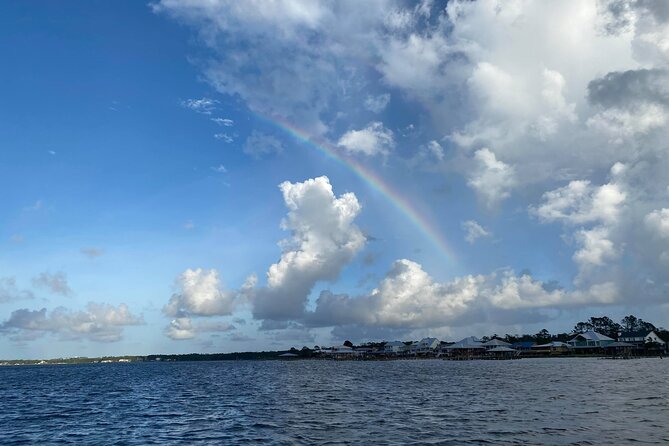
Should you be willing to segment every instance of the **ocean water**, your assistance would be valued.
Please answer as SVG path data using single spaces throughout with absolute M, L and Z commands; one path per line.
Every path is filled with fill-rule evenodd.
M 584 445 L 669 444 L 669 359 L 608 360 L 569 358 L 458 362 L 435 360 L 368 362 L 300 361 L 243 361 L 0 367 L 0 445 L 36 444 L 135 445 L 160 444 L 312 444 L 323 445 L 348 444 L 453 444 Z

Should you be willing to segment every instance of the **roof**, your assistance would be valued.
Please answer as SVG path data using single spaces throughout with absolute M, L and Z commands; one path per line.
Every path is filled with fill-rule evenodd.
M 298 357 L 298 355 L 293 353 L 284 353 L 280 355 L 278 356 L 280 357 Z
M 496 338 L 482 344 L 485 346 L 510 346 L 511 344 L 502 340 Z
M 522 341 L 520 342 L 516 342 L 511 345 L 511 347 L 518 348 L 518 347 L 523 348 L 531 348 L 534 344 L 534 342 L 532 341 Z
M 571 341 L 577 340 L 577 338 L 581 337 L 586 340 L 591 341 L 615 341 L 611 338 L 595 331 L 590 330 L 583 333 L 578 334 L 571 339 Z
M 505 346 L 498 346 L 488 350 L 491 352 L 516 352 L 516 350 Z
M 543 344 L 538 344 L 532 345 L 531 349 L 532 348 L 536 349 L 545 348 L 552 348 L 567 347 L 571 347 L 570 345 L 563 342 L 558 341 L 554 341 L 549 343 Z
M 638 331 L 634 331 L 622 332 L 620 336 L 621 337 L 634 337 L 632 338 L 638 337 L 642 337 L 644 338 L 652 332 L 652 330 L 636 330 Z
M 478 338 L 471 336 L 473 337 L 468 337 L 461 340 L 451 345 L 444 347 L 450 349 L 462 349 L 481 348 L 485 348 Z

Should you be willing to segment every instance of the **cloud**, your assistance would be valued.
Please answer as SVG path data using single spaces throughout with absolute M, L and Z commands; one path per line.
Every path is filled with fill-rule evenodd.
M 16 284 L 16 279 L 13 277 L 0 277 L 0 303 L 5 303 L 23 299 L 31 299 L 35 296 L 30 291 L 26 290 L 19 290 Z
M 596 187 L 591 185 L 589 180 L 576 180 L 570 182 L 567 186 L 546 192 L 542 195 L 543 203 L 537 207 L 531 207 L 530 211 L 543 222 L 548 223 L 557 221 L 573 225 L 596 222 L 611 223 L 616 221 L 626 198 L 626 193 L 619 184 L 611 183 Z
M 204 98 L 196 99 L 188 99 L 181 102 L 182 106 L 198 113 L 207 115 L 211 115 L 215 108 L 218 101 L 213 99 L 208 98 Z
M 620 296 L 615 286 L 609 283 L 598 284 L 586 290 L 570 292 L 559 289 L 548 291 L 542 282 L 534 280 L 528 275 L 517 276 L 511 271 L 504 271 L 499 274 L 462 276 L 446 283 L 438 283 L 417 263 L 403 259 L 395 262 L 383 280 L 369 294 L 357 297 L 333 294 L 327 291 L 322 292 L 316 303 L 316 309 L 307 316 L 307 323 L 313 326 L 347 326 L 380 327 L 388 329 L 423 329 L 433 327 L 455 326 L 498 319 L 498 313 L 506 313 L 510 323 L 522 321 L 526 315 L 526 311 L 542 308 L 563 308 L 586 305 L 617 303 Z
M 486 229 L 474 220 L 469 220 L 464 222 L 461 225 L 466 234 L 464 239 L 472 245 L 477 239 L 486 237 L 490 237 L 492 234 Z
M 99 248 L 93 247 L 86 247 L 80 249 L 81 254 L 91 259 L 93 259 L 101 256 L 104 254 L 104 250 Z
M 253 314 L 256 319 L 265 319 L 281 321 L 300 318 L 304 312 L 307 297 L 317 282 L 327 280 L 331 281 L 336 279 L 342 270 L 365 245 L 365 237 L 353 221 L 360 211 L 361 207 L 354 193 L 346 193 L 336 198 L 328 178 L 323 176 L 298 183 L 283 182 L 280 186 L 284 201 L 289 211 L 281 226 L 285 230 L 291 232 L 291 237 L 281 242 L 282 252 L 280 260 L 268 268 L 266 287 L 255 288 L 252 281 L 244 293 L 248 294 L 253 305 Z
M 99 303 L 89 303 L 84 311 L 74 311 L 61 307 L 56 308 L 49 313 L 45 307 L 39 310 L 20 309 L 12 312 L 9 318 L 0 325 L 0 333 L 8 335 L 13 339 L 23 340 L 36 338 L 44 334 L 50 334 L 58 336 L 62 340 L 80 340 L 85 339 L 98 342 L 112 342 L 119 341 L 122 337 L 123 328 L 129 326 L 140 325 L 144 323 L 142 316 L 133 316 L 126 304 L 121 304 L 116 307 L 109 304 Z
M 228 144 L 234 142 L 234 138 L 226 133 L 217 133 L 213 135 L 215 139 L 221 140 Z
M 25 239 L 25 237 L 23 235 L 19 234 L 14 234 L 10 237 L 10 241 L 11 241 L 14 243 L 22 243 Z
M 185 270 L 176 280 L 175 286 L 176 290 L 163 310 L 164 314 L 168 316 L 210 316 L 231 314 L 235 304 L 235 293 L 222 290 L 218 270 L 204 270 L 199 268 Z
M 381 122 L 371 122 L 366 128 L 359 130 L 351 130 L 342 135 L 337 144 L 345 149 L 350 153 L 356 154 L 360 153 L 369 156 L 380 155 L 387 155 L 395 144 L 392 131 L 384 127 Z
M 390 94 L 386 93 L 376 96 L 367 96 L 367 97 L 364 103 L 365 108 L 375 113 L 379 113 L 383 111 L 389 103 L 391 98 Z
M 230 127 L 234 125 L 234 121 L 232 119 L 224 118 L 211 118 L 212 121 L 219 125 L 226 127 Z
M 227 173 L 228 171 L 226 167 L 222 164 L 217 165 L 219 166 L 212 166 L 211 168 L 214 172 L 221 173 Z
M 65 296 L 69 296 L 73 293 L 70 287 L 69 287 L 65 273 L 59 271 L 55 273 L 43 272 L 32 279 L 32 286 L 40 288 L 45 288 L 51 292 L 51 293 L 58 294 Z
M 257 131 L 253 131 L 251 135 L 245 141 L 243 149 L 244 153 L 251 156 L 256 159 L 260 159 L 266 156 L 282 153 L 284 149 L 282 142 L 274 136 L 261 133 Z
M 191 230 L 195 228 L 196 227 L 195 223 L 191 220 L 189 220 L 184 223 L 183 228 L 187 230 Z
M 660 209 L 654 210 L 646 215 L 644 219 L 647 228 L 651 231 L 654 236 L 664 239 L 669 239 L 669 209 L 667 208 Z
M 174 340 L 186 340 L 194 338 L 198 333 L 211 332 L 228 332 L 236 329 L 234 325 L 222 322 L 202 322 L 195 324 L 190 317 L 179 317 L 174 319 L 173 319 L 165 330 L 165 335 Z
M 476 151 L 474 155 L 475 167 L 471 173 L 467 184 L 474 189 L 480 201 L 489 209 L 494 209 L 504 200 L 510 196 L 510 191 L 516 184 L 514 168 L 497 159 L 494 153 L 486 148 L 484 148 Z

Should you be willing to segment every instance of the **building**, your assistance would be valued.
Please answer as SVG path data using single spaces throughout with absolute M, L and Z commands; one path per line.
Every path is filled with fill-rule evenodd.
M 407 346 L 403 342 L 399 341 L 389 341 L 391 342 L 386 342 L 383 349 L 383 353 L 388 354 L 401 354 L 406 352 Z
M 654 343 L 658 346 L 660 350 L 666 350 L 667 346 L 666 342 L 658 336 L 656 332 L 652 330 L 644 330 L 646 331 L 624 332 L 619 336 L 619 341 L 631 344 L 637 349 L 644 349 L 647 344 Z
M 505 347 L 510 348 L 511 344 L 502 340 L 495 338 L 481 344 L 487 349 L 485 350 L 490 350 L 497 347 Z
M 451 357 L 464 358 L 473 358 L 482 356 L 486 349 L 482 342 L 478 339 L 472 336 L 463 339 L 453 344 L 444 347 L 444 353 Z
M 558 341 L 554 341 L 544 344 L 535 344 L 531 347 L 532 351 L 539 352 L 555 354 L 560 354 L 569 353 L 573 347 L 566 343 Z
M 603 348 L 612 343 L 616 341 L 615 340 L 600 333 L 591 330 L 576 335 L 575 337 L 568 341 L 568 344 L 575 349 L 590 350 Z
M 441 344 L 438 339 L 434 338 L 427 337 L 422 339 L 416 344 L 415 353 L 419 355 L 425 355 L 435 353 L 439 348 Z

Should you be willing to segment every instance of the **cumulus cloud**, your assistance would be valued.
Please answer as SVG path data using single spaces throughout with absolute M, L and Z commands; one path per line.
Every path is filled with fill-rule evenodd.
M 235 292 L 223 291 L 218 271 L 212 270 L 198 269 L 186 269 L 176 280 L 175 286 L 176 290 L 163 310 L 164 314 L 171 316 L 183 316 L 187 315 L 200 316 L 226 315 L 231 313 L 235 304 Z
M 516 185 L 515 174 L 513 167 L 497 159 L 494 153 L 486 148 L 484 148 L 476 151 L 474 155 L 475 167 L 471 173 L 468 181 L 468 185 L 473 188 L 481 202 L 489 209 L 495 209 L 502 201 L 510 196 L 511 189 Z
M 282 142 L 277 138 L 271 135 L 265 134 L 254 130 L 251 135 L 246 140 L 243 149 L 244 153 L 251 156 L 256 159 L 260 159 L 266 156 L 283 152 L 284 148 Z
M 380 155 L 387 155 L 395 144 L 392 131 L 384 127 L 381 122 L 372 122 L 365 128 L 358 130 L 351 130 L 342 135 L 337 144 L 346 149 L 349 153 L 356 154 L 363 154 L 369 156 Z
M 171 321 L 165 330 L 165 335 L 174 340 L 186 340 L 194 338 L 198 333 L 209 332 L 227 332 L 235 329 L 234 325 L 223 322 L 202 322 L 194 323 L 191 317 L 177 317 Z
M 328 177 L 319 177 L 299 183 L 284 182 L 280 186 L 284 201 L 289 211 L 281 225 L 282 229 L 291 232 L 291 237 L 280 242 L 282 253 L 279 261 L 271 266 L 267 273 L 267 283 L 265 287 L 253 288 L 254 282 L 250 282 L 245 292 L 251 296 L 254 317 L 258 319 L 281 320 L 298 319 L 303 315 L 307 297 L 316 283 L 325 280 L 335 280 L 342 270 L 365 245 L 366 238 L 353 221 L 360 211 L 361 207 L 354 193 L 346 193 L 336 198 Z
M 0 303 L 12 302 L 12 301 L 24 299 L 31 299 L 34 297 L 31 291 L 26 290 L 22 290 L 17 287 L 16 281 L 15 277 L 0 277 Z
M 608 223 L 615 223 L 626 198 L 626 194 L 621 185 L 612 182 L 601 186 L 594 186 L 587 180 L 571 181 L 567 186 L 543 193 L 543 203 L 537 207 L 531 207 L 531 212 L 544 222 L 561 222 L 569 224 L 580 224 L 597 222 Z
M 474 243 L 477 239 L 482 238 L 489 237 L 493 234 L 474 220 L 469 220 L 464 222 L 463 222 L 461 226 L 466 233 L 465 236 L 465 240 L 470 243 Z
M 7 335 L 16 340 L 28 340 L 47 334 L 52 334 L 63 340 L 80 340 L 85 339 L 98 342 L 112 342 L 119 341 L 122 337 L 123 328 L 127 326 L 139 325 L 144 323 L 142 316 L 133 316 L 126 304 L 121 304 L 116 307 L 110 304 L 98 303 L 89 303 L 85 310 L 74 311 L 61 307 L 56 308 L 49 313 L 45 307 L 39 310 L 20 309 L 12 312 L 9 318 L 0 325 L 0 333 Z
M 645 216 L 644 220 L 647 227 L 655 237 L 657 237 L 665 239 L 669 239 L 669 209 L 667 208 L 660 209 L 654 210 Z
M 322 292 L 313 313 L 309 313 L 308 322 L 315 326 L 352 325 L 375 327 L 412 329 L 458 325 L 495 319 L 496 313 L 506 310 L 515 311 L 516 323 L 524 317 L 524 311 L 540 308 L 572 307 L 587 304 L 609 304 L 617 302 L 620 297 L 615 285 L 608 283 L 597 284 L 585 290 L 570 292 L 559 289 L 548 290 L 541 281 L 536 281 L 528 275 L 517 276 L 511 271 L 505 271 L 500 274 L 480 275 L 467 275 L 445 283 L 438 283 L 417 263 L 405 259 L 396 261 L 384 279 L 368 295 L 353 297 Z

